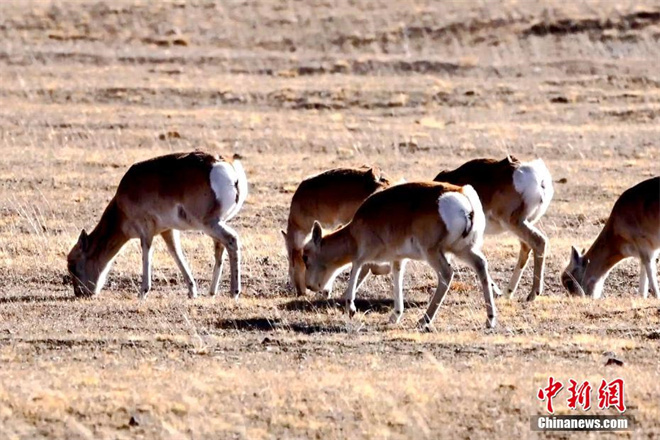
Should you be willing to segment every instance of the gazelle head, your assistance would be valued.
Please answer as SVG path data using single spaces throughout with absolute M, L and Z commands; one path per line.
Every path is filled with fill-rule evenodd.
M 83 229 L 77 242 L 68 254 L 67 259 L 68 270 L 72 278 L 74 290 L 74 296 L 79 297 L 90 296 L 94 294 L 100 277 L 100 273 L 95 273 L 99 271 L 90 270 L 90 260 L 88 259 L 89 249 L 89 238 L 85 230 Z
M 331 253 L 324 252 L 322 246 L 323 232 L 320 224 L 315 220 L 312 230 L 311 239 L 304 245 L 302 258 L 305 265 L 305 280 L 307 288 L 315 292 L 321 292 L 326 295 L 331 291 L 333 281 L 340 269 L 335 262 L 332 262 Z
M 573 245 L 571 248 L 571 255 L 569 264 L 561 275 L 561 284 L 568 290 L 569 294 L 574 295 L 585 296 L 585 291 L 584 280 L 588 261 Z

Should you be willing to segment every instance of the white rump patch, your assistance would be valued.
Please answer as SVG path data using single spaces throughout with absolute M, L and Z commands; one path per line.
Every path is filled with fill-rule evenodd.
M 473 216 L 473 221 L 472 232 L 474 235 L 475 244 L 477 241 L 480 247 L 486 227 L 486 217 L 478 194 L 471 185 L 466 185 L 462 187 L 462 193 L 469 201 L 472 207 L 474 213 Z
M 522 197 L 525 204 L 526 219 L 532 223 L 539 219 L 546 211 L 554 194 L 554 190 L 551 175 L 541 158 L 533 161 L 524 163 L 513 173 L 513 180 L 515 189 Z
M 221 212 L 220 216 L 221 220 L 226 221 L 230 219 L 237 214 L 241 207 L 247 196 L 247 180 L 240 161 L 236 160 L 233 165 L 227 162 L 219 162 L 213 165 L 210 174 L 210 182 L 211 186 L 221 207 Z
M 446 226 L 448 235 L 447 242 L 453 244 L 461 240 L 470 246 L 475 245 L 480 246 L 482 241 L 485 227 L 485 217 L 480 200 L 476 192 L 469 184 L 462 188 L 462 192 L 448 192 L 441 195 L 438 200 L 438 208 L 440 216 Z
M 248 193 L 248 184 L 246 175 L 244 169 L 240 160 L 236 159 L 233 162 L 233 167 L 236 173 L 238 180 L 238 201 L 234 207 L 234 210 L 228 214 L 228 220 L 234 217 L 239 211 L 242 207 L 247 197 Z

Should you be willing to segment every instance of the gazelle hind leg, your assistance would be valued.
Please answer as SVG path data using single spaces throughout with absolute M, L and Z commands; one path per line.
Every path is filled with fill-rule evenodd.
M 444 300 L 445 297 L 453 278 L 454 272 L 448 260 L 444 254 L 438 252 L 436 256 L 427 260 L 436 272 L 438 280 L 438 284 L 435 292 L 424 315 L 418 322 L 418 327 L 423 330 L 429 330 L 439 308 Z
M 660 299 L 660 293 L 656 272 L 655 254 L 642 259 L 642 263 L 646 271 L 646 273 L 651 289 L 655 295 L 657 299 Z
M 168 251 L 174 260 L 183 276 L 188 288 L 188 294 L 189 298 L 195 298 L 197 295 L 197 288 L 190 269 L 183 255 L 180 245 L 179 232 L 175 230 L 168 230 L 161 233 L 161 235 L 166 245 Z
M 530 246 L 521 240 L 520 243 L 520 247 L 518 259 L 508 286 L 507 289 L 507 298 L 512 299 L 515 292 L 517 288 L 523 272 L 527 264 L 531 250 Z
M 534 272 L 532 288 L 530 293 L 527 298 L 527 301 L 532 301 L 543 292 L 545 253 L 547 245 L 547 239 L 544 234 L 533 225 L 526 221 L 522 221 L 511 230 L 517 235 L 520 240 L 525 242 L 533 251 L 534 265 Z
M 229 256 L 230 270 L 230 295 L 237 298 L 241 291 L 241 284 L 240 265 L 241 257 L 240 242 L 238 234 L 229 226 L 220 222 L 209 224 L 205 229 L 205 232 L 216 240 L 219 240 L 226 249 Z
M 214 266 L 211 283 L 209 289 L 209 294 L 214 297 L 217 293 L 222 272 L 224 256 L 226 252 L 225 247 L 220 240 L 214 239 Z
M 482 253 L 478 250 L 472 249 L 468 249 L 459 256 L 472 267 L 476 274 L 482 285 L 483 294 L 486 305 L 488 321 L 487 322 L 487 327 L 492 328 L 496 326 L 497 320 L 497 310 L 493 298 L 493 294 L 491 286 L 492 282 L 488 270 L 488 264 L 486 259 Z

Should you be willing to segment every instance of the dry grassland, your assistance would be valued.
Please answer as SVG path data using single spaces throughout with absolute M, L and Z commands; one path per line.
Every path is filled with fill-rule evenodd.
M 658 173 L 660 128 L 660 9 L 655 1 L 422 1 L 275 0 L 255 1 L 6 1 L 0 7 L 0 438 L 533 438 L 528 417 L 544 411 L 535 394 L 551 374 L 564 381 L 625 378 L 627 413 L 637 424 L 631 438 L 654 438 L 660 436 L 659 300 L 637 297 L 637 262 L 629 261 L 613 270 L 601 301 L 567 299 L 558 281 L 572 243 L 586 247 L 596 236 L 617 196 L 628 186 Z M 407 308 L 401 325 L 386 325 L 392 304 L 388 277 L 373 279 L 359 292 L 358 316 L 349 320 L 333 302 L 293 297 L 287 285 L 287 266 L 281 234 L 292 192 L 303 177 L 334 166 L 379 165 L 394 178 L 425 179 L 474 157 L 502 157 L 509 152 L 522 159 L 542 157 L 554 175 L 556 196 L 540 226 L 550 238 L 545 295 L 531 304 L 498 300 L 500 326 L 486 331 L 485 311 L 473 272 L 462 267 L 436 321 L 437 334 L 421 334 L 414 330 L 436 281 L 423 264 L 411 264 L 405 282 Z M 147 301 L 137 301 L 141 257 L 137 243 L 128 245 L 117 260 L 102 294 L 90 300 L 75 300 L 65 277 L 65 256 L 82 228 L 92 228 L 129 164 L 157 155 L 196 148 L 243 155 L 251 192 L 242 213 L 233 221 L 244 245 L 244 295 L 238 303 L 225 296 L 187 300 L 184 282 L 159 240 L 154 257 L 154 288 Z M 488 237 L 485 249 L 495 281 L 505 284 L 519 251 L 513 236 Z M 202 234 L 187 233 L 182 244 L 203 293 L 208 285 L 212 267 L 212 245 Z M 604 366 L 609 352 L 624 361 L 624 366 Z M 529 268 L 522 281 L 522 293 L 531 287 Z M 564 395 L 556 404 L 559 413 L 568 413 Z M 226 271 L 221 290 L 229 289 Z

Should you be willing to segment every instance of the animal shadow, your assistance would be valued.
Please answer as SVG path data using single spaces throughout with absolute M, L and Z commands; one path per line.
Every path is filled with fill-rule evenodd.
M 57 297 L 50 296 L 28 295 L 23 295 L 19 296 L 5 297 L 0 298 L 0 304 L 25 303 L 36 303 L 59 302 L 72 302 L 78 300 L 73 296 L 55 296 Z
M 292 311 L 315 312 L 320 310 L 343 307 L 343 301 L 334 299 L 322 300 L 295 299 L 279 306 L 283 310 Z M 356 299 L 355 302 L 356 309 L 361 312 L 365 312 L 369 311 L 379 313 L 383 313 L 391 311 L 394 307 L 392 299 Z M 426 307 L 427 302 L 415 301 L 404 301 L 404 308 L 419 308 Z
M 284 322 L 280 319 L 258 318 L 249 318 L 245 319 L 229 319 L 218 321 L 215 328 L 226 330 L 255 331 L 267 332 L 279 330 L 291 331 L 302 334 L 329 333 L 345 333 L 349 330 L 341 326 L 331 325 L 323 325 L 311 323 L 297 322 Z

